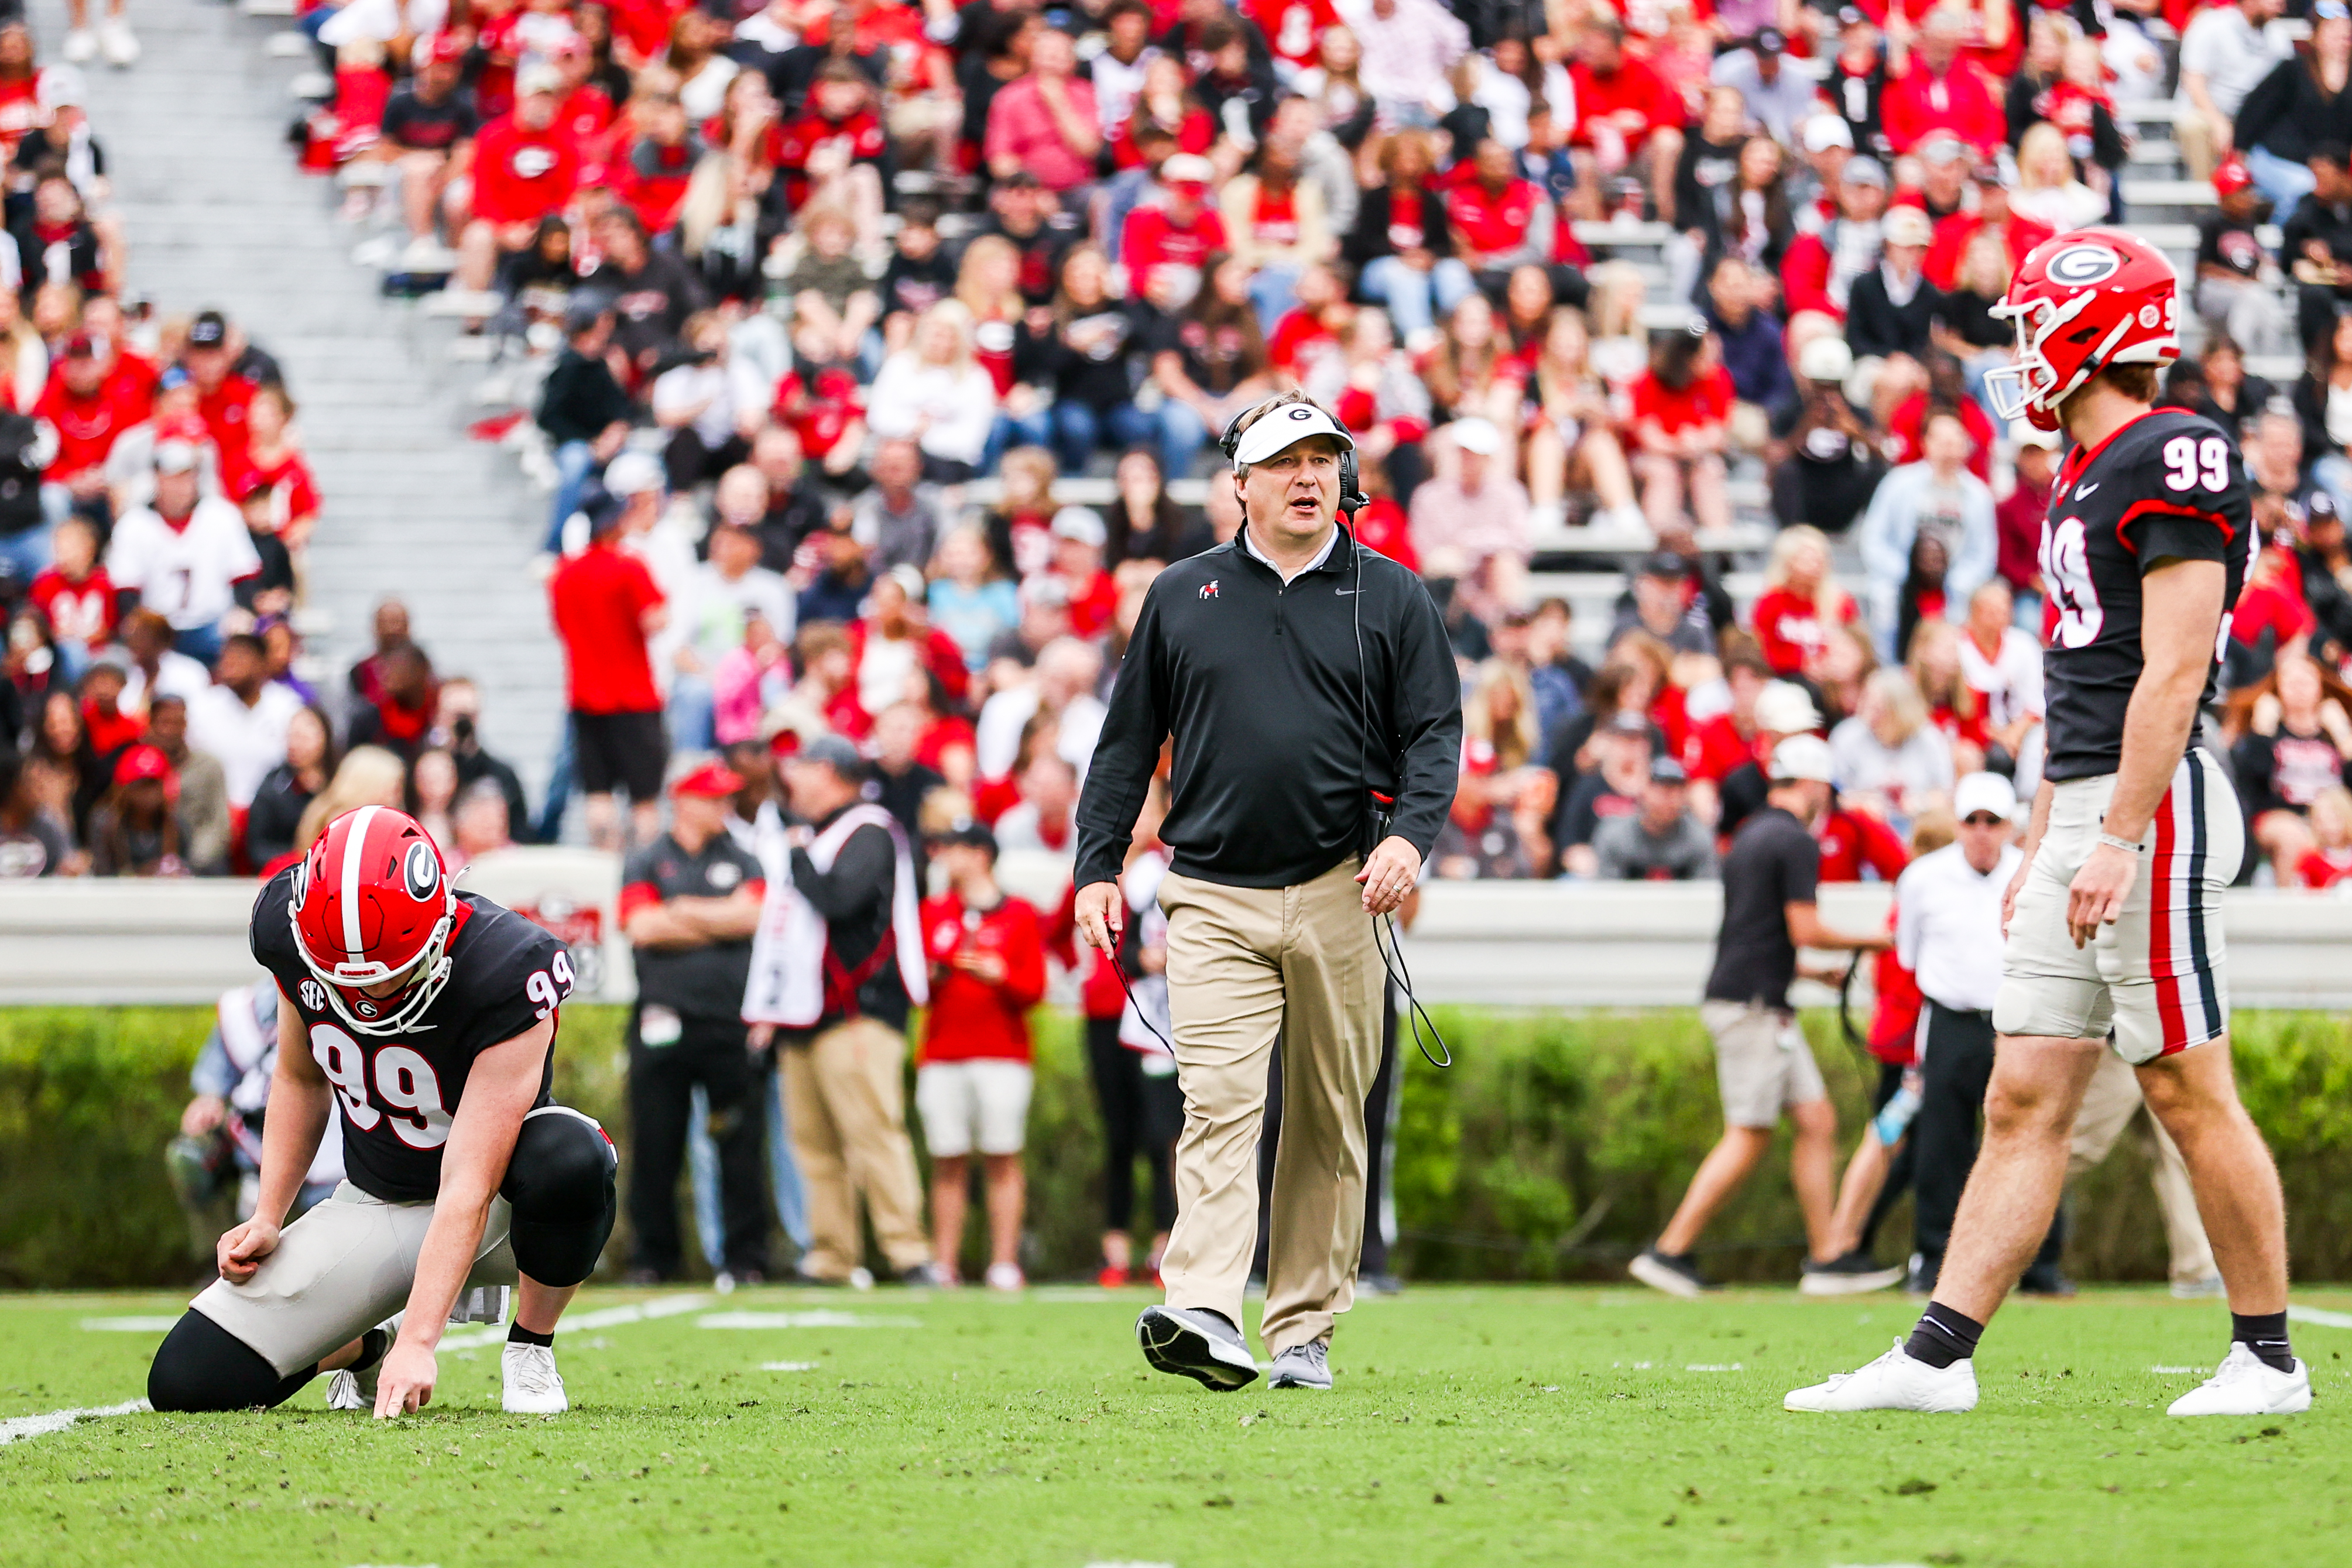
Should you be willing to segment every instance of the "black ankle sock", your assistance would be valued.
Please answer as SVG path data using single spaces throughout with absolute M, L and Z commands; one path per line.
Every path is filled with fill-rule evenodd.
M 1948 1368 L 1956 1361 L 1972 1358 L 1985 1325 L 1932 1299 L 1905 1345 L 1907 1356 L 1937 1369 Z
M 367 1331 L 362 1336 L 360 1353 L 348 1370 L 357 1373 L 365 1371 L 379 1363 L 388 1351 L 393 1336 L 385 1330 L 380 1327 Z
M 510 1325 L 507 1339 L 508 1343 L 529 1344 L 545 1347 L 551 1346 L 553 1340 L 552 1332 L 545 1333 L 535 1333 L 525 1328 L 517 1322 Z
M 2232 1341 L 2245 1344 L 2264 1364 L 2282 1373 L 2293 1373 L 2294 1360 L 2288 1334 L 2286 1314 L 2282 1312 L 2269 1314 L 2232 1314 Z

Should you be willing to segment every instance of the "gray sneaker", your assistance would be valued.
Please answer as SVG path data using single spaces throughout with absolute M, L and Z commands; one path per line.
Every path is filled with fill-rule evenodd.
M 1273 1388 L 1307 1388 L 1328 1390 L 1334 1385 L 1328 1360 L 1328 1346 L 1324 1341 L 1317 1340 L 1286 1349 L 1275 1357 L 1268 1385 Z
M 1137 1336 L 1150 1364 L 1159 1371 L 1193 1377 L 1213 1391 L 1228 1393 L 1256 1379 L 1258 1368 L 1238 1328 L 1215 1312 L 1203 1309 L 1157 1305 L 1145 1309 L 1137 1321 Z

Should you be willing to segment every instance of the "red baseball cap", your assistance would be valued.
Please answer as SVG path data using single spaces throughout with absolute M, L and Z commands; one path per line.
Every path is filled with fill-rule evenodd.
M 432 63 L 442 64 L 456 63 L 463 60 L 467 52 L 466 47 L 455 35 L 446 32 L 436 35 L 431 40 L 427 58 Z
M 151 744 L 140 743 L 129 747 L 118 759 L 113 780 L 120 787 L 141 780 L 151 779 L 170 781 L 174 772 L 168 759 L 160 748 Z
M 2253 183 L 2247 164 L 2233 155 L 2218 165 L 2211 179 L 2217 194 L 2225 196 L 2248 188 Z
M 716 760 L 698 767 L 681 777 L 670 786 L 673 796 L 715 798 L 728 798 L 742 789 L 744 781 L 736 772 Z

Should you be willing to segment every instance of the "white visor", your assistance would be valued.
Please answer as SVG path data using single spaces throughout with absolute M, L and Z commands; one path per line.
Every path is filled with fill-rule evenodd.
M 1242 434 L 1234 452 L 1234 462 L 1244 466 L 1264 462 L 1311 435 L 1334 436 L 1344 449 L 1353 450 L 1356 444 L 1347 430 L 1318 407 L 1304 402 L 1279 405 L 1260 417 Z

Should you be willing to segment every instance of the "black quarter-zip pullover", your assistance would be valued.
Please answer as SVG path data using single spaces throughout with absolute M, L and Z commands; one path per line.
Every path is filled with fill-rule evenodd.
M 1460 685 L 1439 611 L 1418 577 L 1390 559 L 1359 546 L 1343 528 L 1323 563 L 1286 583 L 1271 566 L 1234 540 L 1171 566 L 1153 581 L 1118 673 L 1076 815 L 1078 885 L 1117 879 L 1164 738 L 1174 736 L 1171 810 L 1160 831 L 1178 873 L 1227 885 L 1278 888 L 1309 881 L 1370 847 L 1368 790 L 1395 799 L 1391 829 L 1426 857 L 1454 800 L 1462 738 Z

